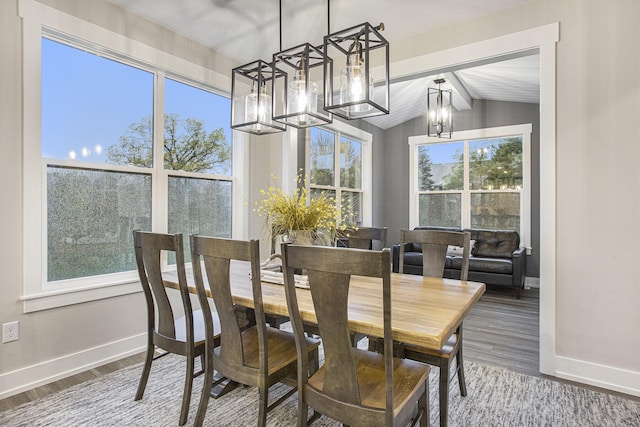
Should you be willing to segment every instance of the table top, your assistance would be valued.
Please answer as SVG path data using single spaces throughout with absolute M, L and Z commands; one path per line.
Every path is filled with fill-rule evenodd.
M 391 278 L 391 302 L 392 334 L 393 340 L 434 349 L 440 349 L 464 319 L 475 303 L 485 291 L 484 283 L 392 273 Z M 382 280 L 359 276 L 352 276 L 348 303 L 350 328 L 353 332 L 375 336 L 383 336 L 382 296 Z M 233 261 L 231 265 L 233 303 L 250 308 L 254 307 L 248 263 Z M 262 282 L 264 311 L 268 314 L 288 316 L 284 285 Z M 297 298 L 303 321 L 310 323 L 317 323 L 309 290 L 296 288 Z M 169 287 L 177 288 L 176 274 L 167 273 L 165 282 Z M 190 291 L 196 293 L 192 275 L 187 273 Z

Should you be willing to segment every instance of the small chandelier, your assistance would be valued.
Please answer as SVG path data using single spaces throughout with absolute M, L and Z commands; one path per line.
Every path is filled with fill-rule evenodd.
M 440 78 L 433 81 L 438 85 L 438 88 L 428 88 L 427 101 L 428 120 L 427 135 L 431 137 L 451 138 L 453 128 L 452 111 L 452 90 L 444 90 L 439 86 L 446 81 Z
M 231 118 L 231 128 L 258 135 L 281 132 L 286 130 L 286 126 L 272 119 L 272 88 L 274 80 L 283 74 L 271 64 L 258 59 L 257 61 L 232 69 L 231 101 L 232 105 Z
M 358 119 L 380 115 L 389 114 L 389 43 L 380 33 L 384 28 L 384 23 L 375 28 L 367 22 L 350 28 L 327 35 L 324 39 L 324 50 L 326 55 L 335 59 L 336 63 L 345 64 L 340 75 L 340 90 L 333 93 L 333 73 L 331 72 L 324 105 L 325 110 L 348 120 Z M 374 91 L 374 69 L 376 74 L 375 79 L 384 86 Z
M 273 85 L 273 95 L 274 103 L 273 120 L 298 128 L 322 125 L 332 123 L 332 114 L 323 110 L 325 89 L 329 83 L 326 76 L 333 71 L 332 61 L 319 47 L 315 47 L 307 42 L 298 46 L 273 54 L 273 63 L 278 73 Z

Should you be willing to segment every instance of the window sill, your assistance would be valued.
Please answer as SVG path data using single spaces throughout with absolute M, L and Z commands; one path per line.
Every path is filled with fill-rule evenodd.
M 45 292 L 21 296 L 24 313 L 28 313 L 87 302 L 124 295 L 141 292 L 142 290 L 139 280 L 121 283 L 80 288 L 76 288 L 50 292 Z

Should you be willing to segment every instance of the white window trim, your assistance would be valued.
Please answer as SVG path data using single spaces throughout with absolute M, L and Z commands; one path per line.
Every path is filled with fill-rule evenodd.
M 373 138 L 372 134 L 355 127 L 334 119 L 334 123 L 327 125 L 317 127 L 330 132 L 338 133 L 342 136 L 349 137 L 362 143 L 362 205 L 363 209 L 362 216 L 362 226 L 372 226 L 372 158 L 372 142 Z M 307 138 L 306 143 L 305 170 L 310 171 L 310 160 L 309 156 L 310 150 L 310 138 Z M 339 167 L 339 157 L 337 154 L 335 160 Z
M 424 135 L 409 137 L 408 141 L 410 148 L 409 171 L 410 175 L 409 192 L 409 228 L 415 228 L 419 224 L 418 182 L 417 178 L 418 148 L 421 145 L 447 142 L 464 141 L 476 139 L 484 139 L 511 136 L 522 135 L 523 148 L 522 152 L 523 158 L 523 185 L 521 201 L 521 218 L 520 233 L 521 245 L 527 247 L 529 252 L 531 248 L 531 140 L 532 124 L 527 124 L 515 125 L 454 132 L 450 140 L 445 140 Z M 470 215 L 468 206 L 463 203 L 462 210 L 463 220 Z M 467 177 L 465 174 L 465 187 L 468 187 Z M 465 145 L 465 158 L 468 158 L 467 149 Z
M 48 286 L 44 274 L 47 257 L 46 248 L 46 215 L 42 215 L 46 202 L 46 159 L 41 158 L 41 39 L 47 30 L 73 40 L 83 40 L 96 47 L 102 46 L 110 52 L 120 55 L 116 60 L 123 63 L 144 64 L 141 68 L 154 71 L 165 70 L 169 77 L 190 82 L 200 82 L 209 89 L 220 88 L 217 92 L 230 89 L 230 77 L 190 62 L 108 30 L 32 0 L 19 0 L 18 6 L 23 25 L 23 133 L 23 246 L 23 309 L 26 313 L 138 292 L 141 288 L 136 271 L 99 276 L 98 280 L 82 279 L 82 285 L 73 286 L 72 281 L 62 286 Z M 248 190 L 241 184 L 246 182 L 246 139 L 236 137 L 237 133 L 233 131 L 233 170 L 232 235 L 239 238 L 248 235 L 248 223 L 242 202 Z M 154 230 L 163 231 L 166 227 L 166 207 L 153 206 L 152 226 Z M 162 101 L 156 97 L 154 108 Z M 157 174 L 157 170 L 148 170 L 148 174 Z M 154 186 L 153 192 L 161 191 Z

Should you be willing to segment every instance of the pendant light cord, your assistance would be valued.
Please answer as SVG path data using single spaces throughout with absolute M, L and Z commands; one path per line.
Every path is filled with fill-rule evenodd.
M 279 0 L 279 51 L 282 52 L 282 0 Z
M 327 33 L 328 35 L 331 34 L 330 29 L 330 0 L 327 0 Z

